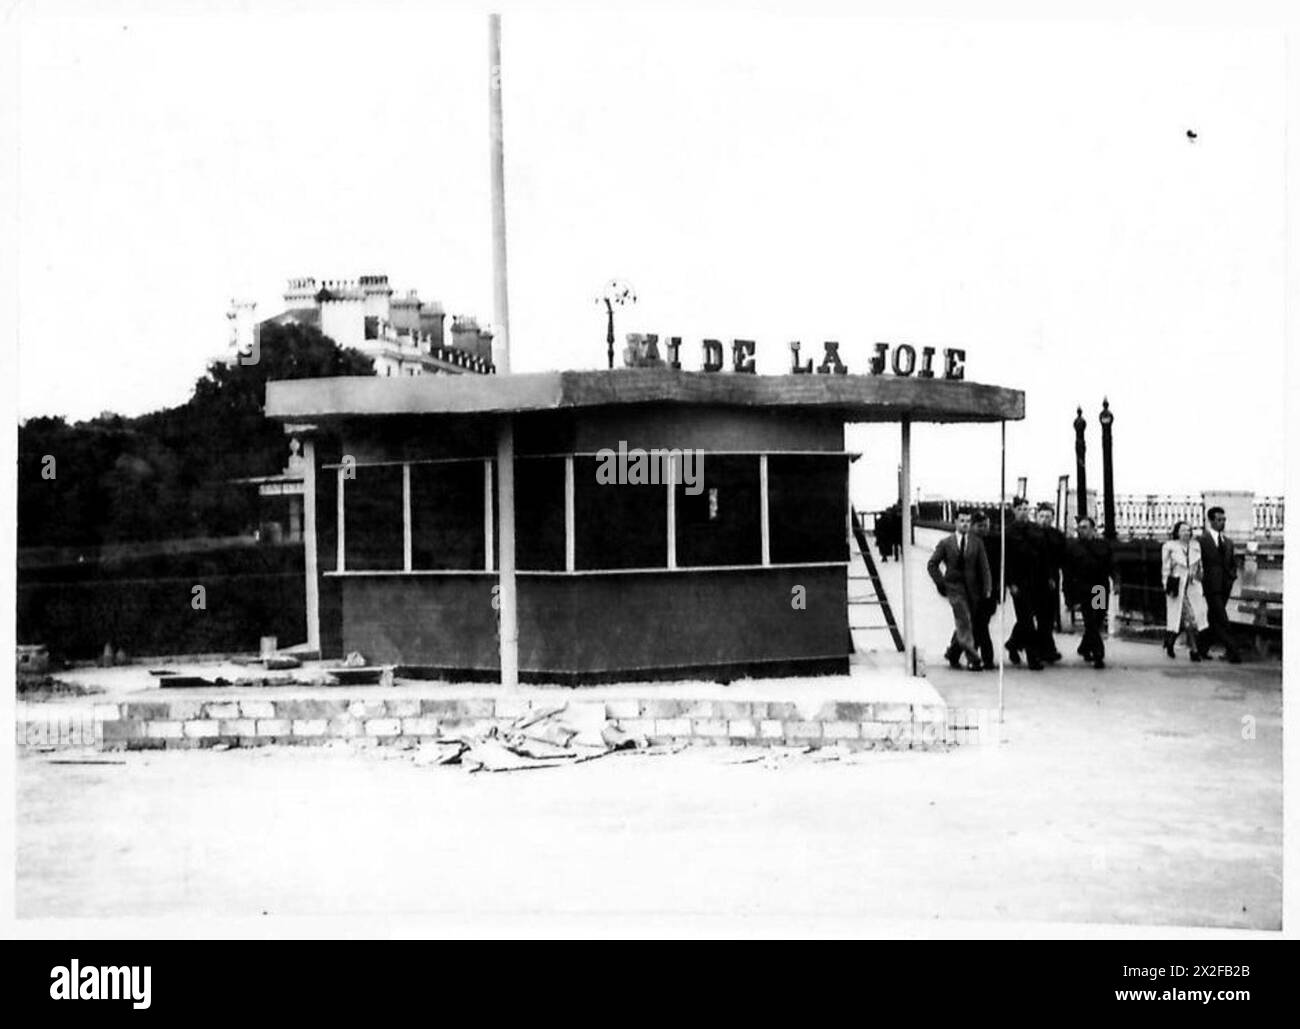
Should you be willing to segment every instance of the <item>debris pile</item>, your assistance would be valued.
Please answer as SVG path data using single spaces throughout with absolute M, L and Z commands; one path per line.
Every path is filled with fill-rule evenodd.
M 619 729 L 613 720 L 606 718 L 603 704 L 561 704 L 553 707 L 532 711 L 506 725 L 479 723 L 446 731 L 436 740 L 422 743 L 410 751 L 417 766 L 457 764 L 469 771 L 510 771 L 578 764 L 621 751 L 636 751 L 648 754 L 674 752 L 682 747 L 652 747 L 646 738 L 634 736 Z
M 348 654 L 342 666 L 326 669 L 334 684 L 345 685 L 372 685 L 389 686 L 393 685 L 393 670 L 391 666 L 368 666 L 364 656 L 354 650 Z

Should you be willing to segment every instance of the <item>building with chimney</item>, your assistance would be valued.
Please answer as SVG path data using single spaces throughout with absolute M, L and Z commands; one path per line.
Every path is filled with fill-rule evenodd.
M 283 295 L 286 310 L 268 319 L 258 320 L 253 301 L 233 301 L 227 316 L 231 324 L 230 362 L 253 352 L 260 327 L 267 324 L 311 325 L 343 347 L 353 348 L 372 358 L 376 375 L 383 377 L 492 372 L 491 335 L 471 316 L 454 316 L 448 330 L 445 310 L 439 302 L 422 300 L 414 289 L 397 297 L 386 275 L 363 275 L 356 279 L 318 279 L 307 277 L 290 279 Z

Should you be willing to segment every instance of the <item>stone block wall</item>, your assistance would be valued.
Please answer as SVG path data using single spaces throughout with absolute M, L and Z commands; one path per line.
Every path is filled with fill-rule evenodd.
M 315 744 L 342 738 L 360 745 L 413 745 L 466 732 L 479 733 L 494 725 L 503 730 L 525 715 L 558 709 L 562 700 L 507 697 L 374 699 L 161 700 L 95 706 L 95 739 L 102 750 L 184 749 L 216 746 L 244 747 L 274 744 Z M 566 713 L 587 723 L 610 723 L 627 733 L 655 742 L 718 745 L 844 745 L 852 749 L 934 747 L 974 741 L 972 731 L 985 735 L 988 725 L 938 704 L 827 702 L 811 712 L 792 702 L 650 698 L 570 702 Z

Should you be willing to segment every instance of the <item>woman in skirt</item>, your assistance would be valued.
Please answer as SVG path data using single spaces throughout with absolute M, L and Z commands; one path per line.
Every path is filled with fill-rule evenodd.
M 1164 649 L 1169 658 L 1175 658 L 1174 644 L 1180 632 L 1186 633 L 1191 660 L 1200 661 L 1196 634 L 1208 627 L 1208 611 L 1202 585 L 1202 566 L 1200 545 L 1192 536 L 1191 525 L 1185 521 L 1178 521 L 1162 548 L 1162 575 L 1166 596 L 1166 630 L 1164 640 Z

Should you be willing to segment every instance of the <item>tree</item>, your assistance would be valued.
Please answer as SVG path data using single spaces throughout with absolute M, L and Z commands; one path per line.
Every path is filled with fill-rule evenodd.
M 373 374 L 371 359 L 356 350 L 342 348 L 311 326 L 266 324 L 262 330 L 257 363 L 211 364 L 185 404 L 132 418 L 109 413 L 70 426 L 62 417 L 34 417 L 19 427 L 19 546 L 68 545 L 244 533 L 255 525 L 257 501 L 254 489 L 230 485 L 230 479 L 275 473 L 284 466 L 288 447 L 282 428 L 262 414 L 267 380 Z M 46 456 L 55 458 L 55 477 L 42 476 Z

